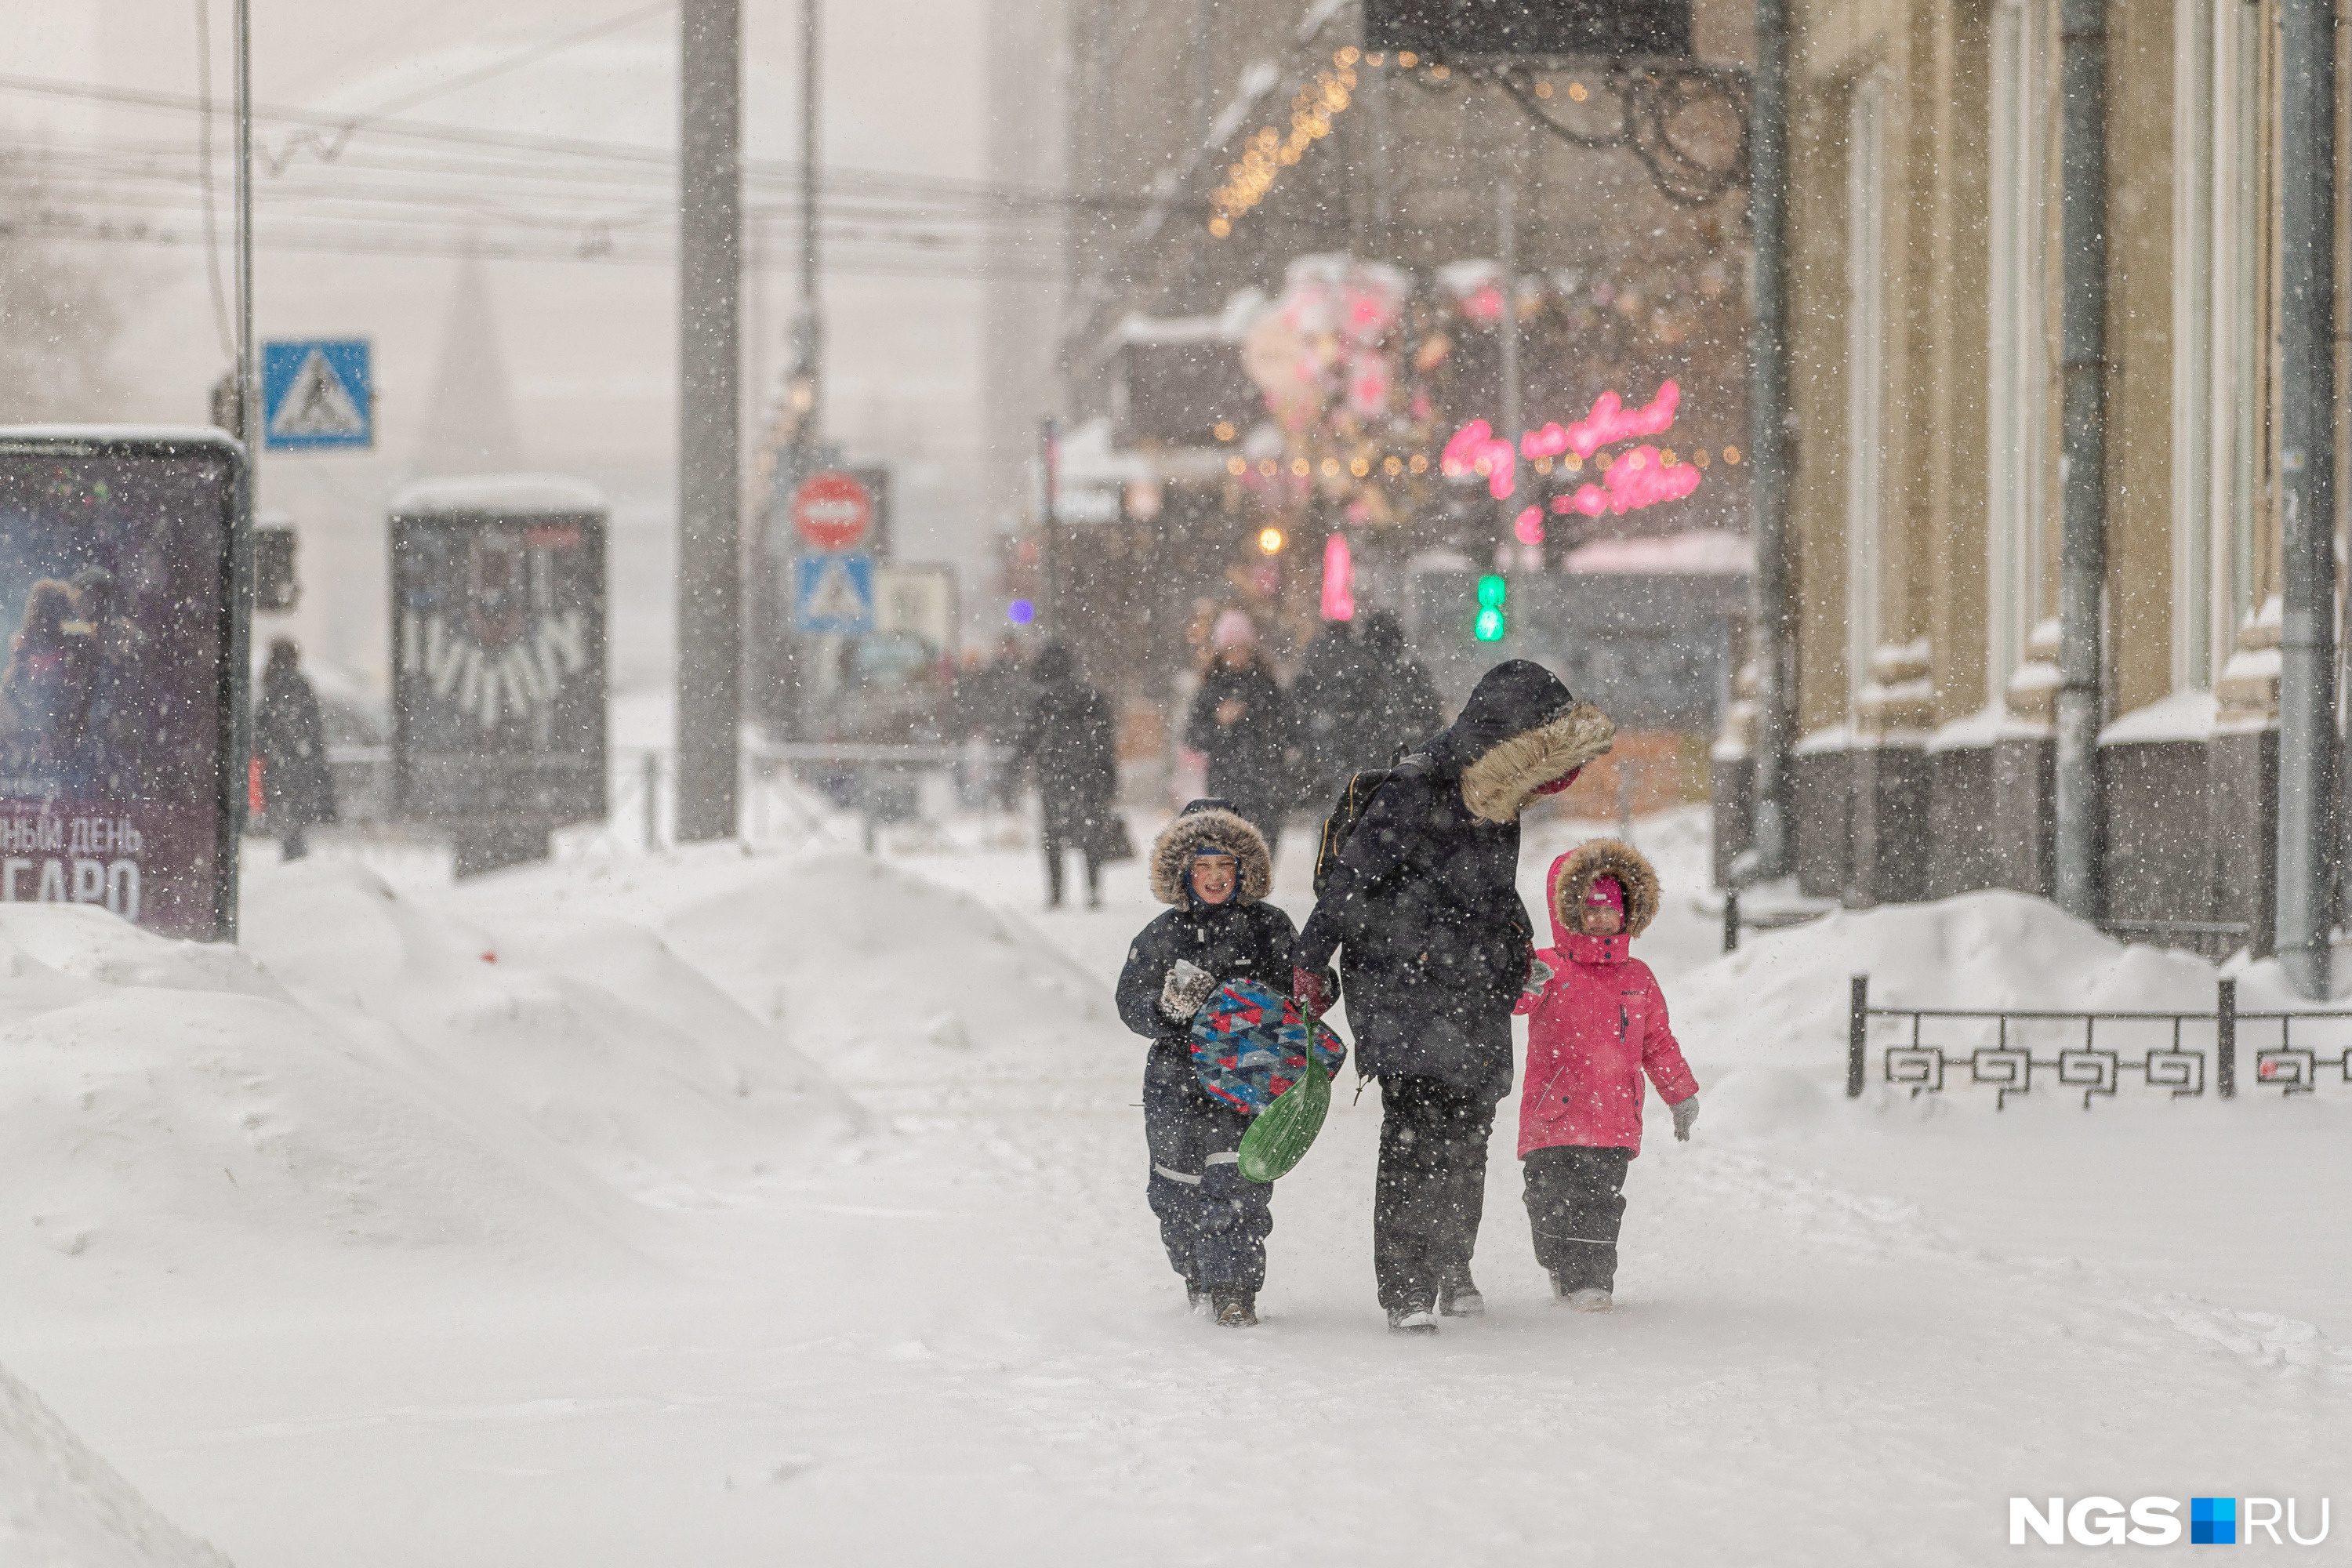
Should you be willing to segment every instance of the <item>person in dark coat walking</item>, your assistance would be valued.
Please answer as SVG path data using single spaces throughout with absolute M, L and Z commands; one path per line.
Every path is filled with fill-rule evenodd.
M 1520 811 L 1533 797 L 1565 788 L 1581 768 L 1611 748 L 1613 723 L 1539 665 L 1512 659 L 1484 675 L 1455 721 L 1397 767 L 1350 833 L 1299 940 L 1293 989 L 1303 1009 L 1318 1015 L 1331 1004 L 1323 970 L 1336 950 L 1360 1069 L 1381 1081 L 1383 1115 L 1375 1214 L 1375 1268 L 1381 1301 L 1394 1331 L 1433 1333 L 1438 1311 L 1463 1316 L 1484 1310 L 1468 1269 L 1481 1217 L 1486 1153 L 1496 1106 L 1512 1084 L 1511 1016 L 1531 964 L 1533 925 L 1516 889 Z
M 290 638 L 273 638 L 254 719 L 254 747 L 261 762 L 264 805 L 268 825 L 279 839 L 284 860 L 302 859 L 308 853 L 308 831 L 312 825 L 335 823 L 337 816 L 333 781 L 327 759 L 323 721 L 314 690 L 300 670 L 299 647 Z
M 1192 801 L 1154 841 L 1150 865 L 1152 891 L 1172 908 L 1148 925 L 1131 946 L 1115 994 L 1121 1020 L 1152 1042 L 1142 1090 L 1151 1172 L 1147 1191 L 1171 1267 L 1185 1281 L 1188 1302 L 1229 1328 L 1252 1326 L 1265 1274 L 1265 1239 L 1271 1228 L 1270 1187 L 1240 1175 L 1237 1152 L 1250 1118 L 1211 1096 L 1201 1084 L 1190 1055 L 1191 1018 L 1224 981 L 1250 978 L 1280 989 L 1290 972 L 1295 928 L 1283 910 L 1263 901 L 1271 884 L 1271 859 L 1261 834 L 1220 799 Z
M 1241 611 L 1228 611 L 1218 618 L 1213 635 L 1216 658 L 1203 677 L 1189 712 L 1184 743 L 1207 757 L 1206 784 L 1211 795 L 1231 801 L 1234 811 L 1260 830 L 1271 857 L 1277 852 L 1282 824 L 1290 802 L 1286 753 L 1294 740 L 1289 703 L 1257 644 L 1254 626 Z
M 1358 639 L 1355 726 L 1351 733 L 1354 757 L 1348 771 L 1389 767 L 1402 750 L 1409 751 L 1432 736 L 1444 724 L 1443 700 L 1427 669 L 1407 651 L 1404 631 L 1393 613 L 1376 610 L 1366 615 Z
M 1072 655 L 1065 646 L 1055 642 L 1039 650 L 1034 674 L 1041 689 L 1015 746 L 1011 769 L 1035 766 L 1040 797 L 1043 847 L 1046 864 L 1049 908 L 1058 908 L 1064 899 L 1064 855 L 1074 848 L 1084 857 L 1089 907 L 1100 907 L 1100 868 L 1116 836 L 1117 731 L 1107 699 L 1077 678 Z
M 1306 805 L 1318 811 L 1327 807 L 1353 772 L 1367 764 L 1359 760 L 1360 715 L 1367 695 L 1362 689 L 1359 643 L 1347 621 L 1332 621 L 1324 626 L 1307 649 L 1288 693 L 1305 775 L 1301 781 Z

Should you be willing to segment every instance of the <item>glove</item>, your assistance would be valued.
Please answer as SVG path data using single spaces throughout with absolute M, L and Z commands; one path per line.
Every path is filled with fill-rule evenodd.
M 1216 990 L 1219 984 L 1214 975 L 1186 960 L 1179 958 L 1167 974 L 1160 999 L 1160 1006 L 1165 1016 L 1177 1022 L 1189 1022 Z
M 1310 1018 L 1318 1018 L 1328 1012 L 1334 1000 L 1330 980 L 1327 973 L 1295 966 L 1292 980 L 1292 995 L 1301 1012 Z
M 1698 1114 L 1699 1108 L 1697 1096 L 1694 1094 L 1670 1106 L 1675 1137 L 1677 1141 L 1687 1142 Z
M 1528 972 L 1522 989 L 1522 994 L 1536 996 L 1542 994 L 1556 972 L 1530 952 L 1528 962 Z

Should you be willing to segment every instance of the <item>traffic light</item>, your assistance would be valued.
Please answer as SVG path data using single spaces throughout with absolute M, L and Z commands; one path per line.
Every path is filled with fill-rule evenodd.
M 1507 582 L 1502 574 L 1489 574 L 1479 577 L 1476 593 L 1479 606 L 1473 628 L 1475 639 L 1481 642 L 1496 642 L 1503 639 L 1507 628 L 1506 611 Z

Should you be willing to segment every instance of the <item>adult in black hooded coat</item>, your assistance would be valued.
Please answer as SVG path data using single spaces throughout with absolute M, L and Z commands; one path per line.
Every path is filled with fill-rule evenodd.
M 1398 767 L 1368 805 L 1334 866 L 1298 942 L 1294 989 L 1310 1009 L 1328 1005 L 1319 975 L 1336 950 L 1359 1069 L 1381 1080 L 1384 1113 L 1375 1217 L 1375 1264 L 1381 1299 L 1395 1329 L 1433 1331 L 1437 1309 L 1459 1314 L 1483 1308 L 1468 1272 L 1482 1209 L 1485 1162 L 1495 1107 L 1512 1084 L 1511 1013 L 1528 972 L 1534 927 L 1516 888 L 1520 811 L 1538 794 L 1554 792 L 1612 745 L 1612 722 L 1539 665 L 1516 659 L 1493 668 L 1480 680 L 1455 721 Z
M 1059 907 L 1064 894 L 1064 860 L 1066 851 L 1076 848 L 1084 858 L 1089 907 L 1100 906 L 1099 868 L 1116 839 L 1117 731 L 1108 701 L 1100 692 L 1078 679 L 1069 649 L 1056 642 L 1041 649 L 1034 661 L 1034 677 L 1042 688 L 1016 743 L 1010 766 L 1016 776 L 1024 764 L 1035 766 L 1041 804 L 1042 840 L 1047 871 L 1049 907 Z

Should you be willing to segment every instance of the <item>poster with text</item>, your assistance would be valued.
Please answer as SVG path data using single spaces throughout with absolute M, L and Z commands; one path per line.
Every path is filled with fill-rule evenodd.
M 231 935 L 234 910 L 230 745 L 234 708 L 232 552 L 240 455 L 226 439 L 202 436 L 138 437 L 0 431 L 0 616 L 7 654 L 0 673 L 0 900 L 96 903 L 161 934 L 206 940 Z

